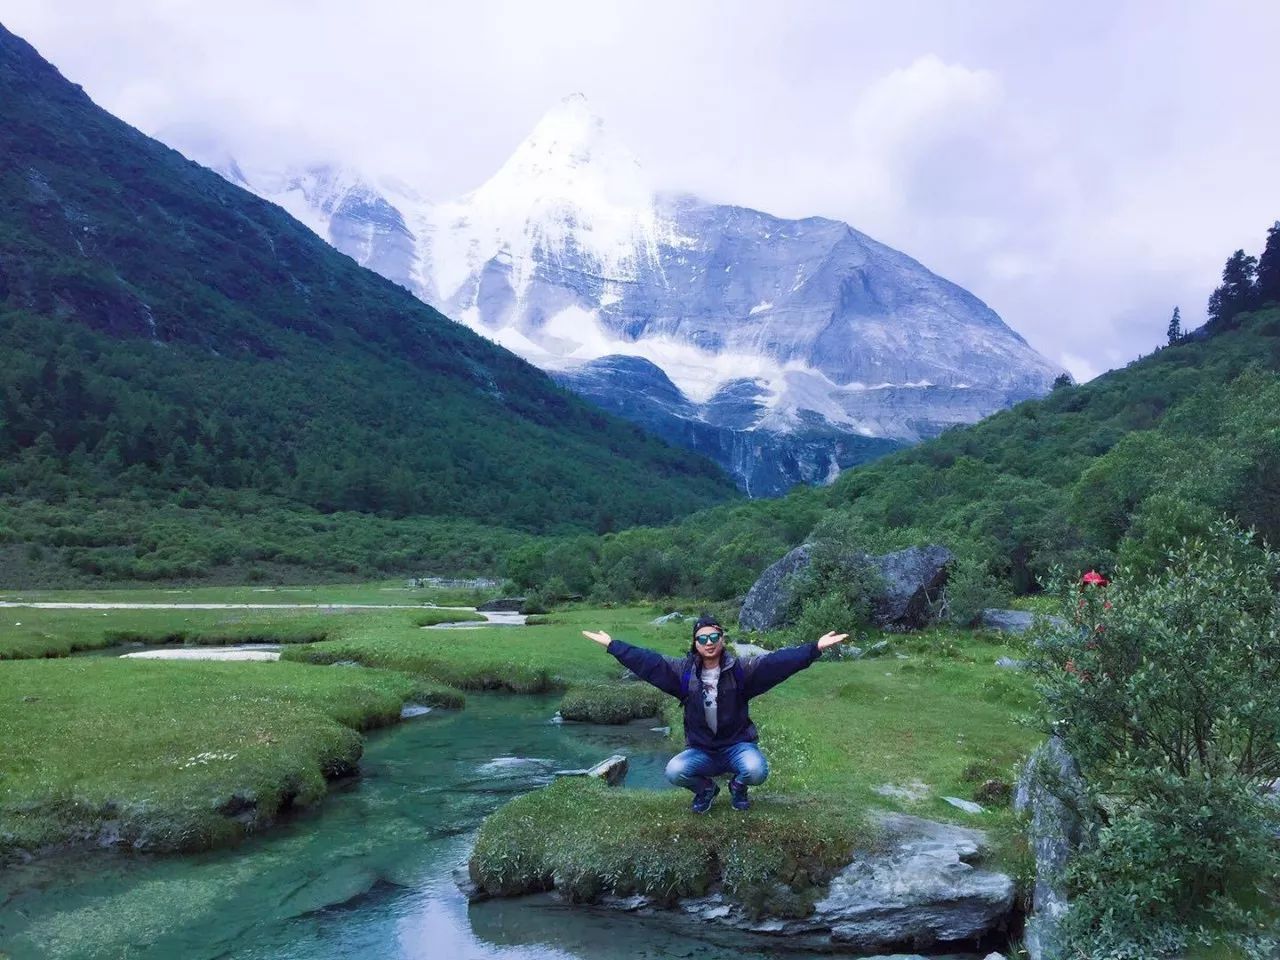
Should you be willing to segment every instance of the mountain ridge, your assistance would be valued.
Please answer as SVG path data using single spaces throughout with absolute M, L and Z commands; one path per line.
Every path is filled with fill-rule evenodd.
M 695 507 L 736 496 L 729 481 L 711 462 L 646 437 L 635 426 L 602 413 L 561 388 L 535 367 L 439 314 L 397 285 L 361 267 L 282 211 L 106 113 L 21 39 L 0 28 L 0 124 L 8 137 L 0 169 L 0 474 L 19 509 L 25 498 L 142 496 L 161 504 L 231 490 L 276 496 L 279 508 L 458 518 L 524 530 L 605 529 L 673 517 Z
M 571 97 L 548 113 L 491 178 L 455 201 L 427 201 L 413 188 L 391 187 L 349 170 L 330 179 L 350 185 L 341 198 L 323 197 L 307 186 L 318 174 L 276 174 L 250 186 L 287 207 L 310 204 L 309 221 L 324 238 L 474 329 L 575 386 L 593 381 L 581 365 L 612 355 L 641 356 L 660 367 L 695 406 L 706 405 L 723 386 L 742 400 L 741 379 L 758 382 L 749 406 L 739 405 L 730 420 L 769 446 L 792 439 L 805 450 L 803 466 L 778 473 L 777 461 L 760 465 L 776 482 L 753 485 L 750 465 L 731 467 L 741 487 L 778 491 L 861 461 L 861 453 L 812 446 L 814 425 L 858 451 L 869 436 L 908 444 L 1046 391 L 1061 370 L 1043 359 L 976 296 L 844 222 L 819 215 L 790 221 L 746 206 L 707 203 L 688 193 L 653 190 L 633 152 L 613 139 L 582 97 Z M 653 430 L 661 413 L 638 398 L 623 414 Z M 894 388 L 893 399 L 867 391 Z M 746 410 L 755 410 L 755 421 L 742 423 Z

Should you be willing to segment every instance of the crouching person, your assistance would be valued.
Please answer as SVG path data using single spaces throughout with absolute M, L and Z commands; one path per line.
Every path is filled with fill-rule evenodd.
M 692 811 L 705 814 L 720 790 L 713 778 L 732 773 L 729 785 L 732 807 L 743 811 L 749 808 L 748 786 L 761 784 L 768 775 L 768 763 L 757 745 L 758 733 L 748 714 L 748 700 L 767 691 L 816 660 L 822 651 L 843 641 L 848 635 L 829 632 L 816 641 L 754 657 L 738 657 L 725 651 L 725 632 L 715 619 L 704 615 L 694 624 L 691 648 L 683 658 L 669 657 L 610 637 L 608 633 L 583 631 L 585 636 L 606 647 L 608 652 L 640 678 L 682 701 L 686 749 L 672 758 L 665 769 L 668 780 L 693 792 Z

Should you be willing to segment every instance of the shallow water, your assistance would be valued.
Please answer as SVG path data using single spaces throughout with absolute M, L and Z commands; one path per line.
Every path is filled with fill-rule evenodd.
M 480 819 L 508 798 L 547 781 L 551 769 L 585 767 L 617 751 L 631 758 L 628 786 L 665 787 L 662 774 L 669 751 L 664 740 L 641 724 L 622 728 L 548 722 L 556 709 L 556 698 L 472 694 L 463 712 L 437 710 L 369 737 L 360 781 L 339 788 L 314 810 L 301 814 L 235 849 L 186 857 L 154 857 L 101 853 L 54 858 L 0 872 L 0 951 L 16 960 L 89 958 L 141 960 L 391 960 L 611 960 L 678 957 L 718 960 L 800 956 L 698 942 L 617 913 L 567 908 L 542 897 L 468 905 L 451 880 L 451 870 L 465 857 Z

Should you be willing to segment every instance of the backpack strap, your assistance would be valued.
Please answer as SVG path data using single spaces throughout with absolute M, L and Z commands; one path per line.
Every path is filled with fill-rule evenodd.
M 693 670 L 693 663 L 687 663 L 684 669 L 681 680 L 681 703 L 685 702 L 689 695 L 689 685 Z

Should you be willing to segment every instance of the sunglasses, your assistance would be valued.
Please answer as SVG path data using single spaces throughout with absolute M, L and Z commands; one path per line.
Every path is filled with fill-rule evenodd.
M 703 635 L 700 635 L 695 638 L 698 643 L 704 645 L 711 645 L 718 641 L 722 638 L 723 634 L 719 632 L 714 632 Z

